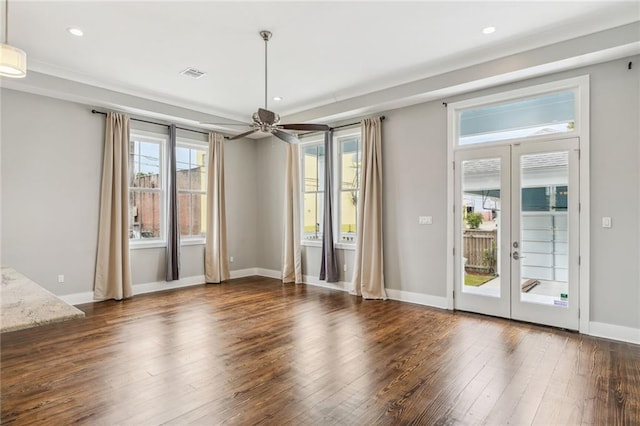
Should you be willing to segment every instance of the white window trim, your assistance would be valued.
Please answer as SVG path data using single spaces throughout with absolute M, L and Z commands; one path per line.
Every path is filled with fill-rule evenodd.
M 166 162 L 167 136 L 159 133 L 139 130 L 130 130 L 129 143 L 133 140 L 147 141 L 160 144 L 160 160 L 159 158 L 162 188 L 157 191 L 161 194 L 160 201 L 160 238 L 152 240 L 136 240 L 129 239 L 129 247 L 131 250 L 166 247 L 167 243 L 166 237 L 167 219 L 167 171 Z M 134 189 L 135 192 L 149 192 L 144 190 L 139 190 Z M 129 193 L 132 188 L 128 187 L 127 192 Z M 127 222 L 130 216 L 127 215 Z M 129 228 L 128 222 L 126 227 Z
M 300 224 L 301 246 L 318 247 L 322 247 L 322 238 L 317 240 L 304 239 L 304 195 L 306 192 L 304 189 L 304 157 L 303 153 L 306 146 L 316 145 L 324 143 L 324 134 L 319 134 L 307 138 L 299 144 L 299 155 L 298 155 L 300 178 L 300 188 L 301 186 L 299 204 L 298 209 L 301 215 L 300 220 Z M 324 238 L 324 231 L 323 236 Z
M 580 175 L 579 179 L 580 189 L 580 235 L 579 250 L 580 256 L 579 273 L 580 277 L 579 326 L 579 333 L 589 334 L 590 318 L 590 169 L 590 78 L 588 74 L 576 77 L 475 98 L 447 104 L 448 141 L 447 156 L 447 211 L 452 212 L 454 208 L 454 150 L 471 149 L 496 145 L 513 144 L 519 140 L 507 140 L 494 143 L 458 146 L 457 142 L 459 135 L 458 112 L 463 109 L 524 98 L 552 92 L 573 89 L 576 95 L 575 130 L 567 133 L 546 135 L 539 137 L 526 138 L 523 140 L 532 141 L 553 140 L 578 137 L 580 141 Z M 446 276 L 447 288 L 447 309 L 454 309 L 453 293 L 454 289 L 454 233 L 453 214 L 447 220 Z
M 447 104 L 449 137 L 448 146 L 454 150 L 473 149 L 483 147 L 509 145 L 521 141 L 539 141 L 563 139 L 579 137 L 583 134 L 588 132 L 588 110 L 584 112 L 584 88 L 586 87 L 588 93 L 589 80 L 587 76 L 567 79 L 509 91 Z M 519 101 L 554 93 L 572 91 L 575 96 L 575 128 L 572 132 L 556 133 L 520 138 L 505 139 L 493 142 L 459 145 L 460 133 L 459 119 L 461 111 L 487 106 L 495 105 L 511 101 Z
M 334 192 L 334 206 L 336 206 L 339 213 L 342 213 L 341 198 L 340 196 L 342 191 L 341 185 L 342 181 L 342 168 L 340 163 L 341 145 L 341 141 L 349 138 L 358 137 L 360 141 L 360 145 L 362 148 L 362 139 L 360 126 L 355 127 L 339 131 L 334 133 L 334 144 L 336 149 L 334 149 L 334 163 L 335 176 L 337 176 L 337 181 L 338 185 Z M 334 247 L 349 250 L 355 250 L 356 246 L 356 240 L 352 242 L 334 241 Z M 334 221 L 334 237 L 339 239 L 342 225 L 340 214 L 337 220 Z M 359 181 L 358 195 L 359 197 L 360 189 L 360 183 Z
M 209 144 L 206 142 L 182 137 L 176 138 L 176 147 L 182 147 L 195 149 L 202 150 L 206 150 L 207 159 L 210 154 L 209 151 Z M 180 236 L 180 246 L 204 245 L 206 242 L 206 237 L 184 237 Z M 183 193 L 190 192 L 197 194 L 201 193 L 200 191 L 180 191 L 177 187 L 176 192 L 178 195 L 181 192 Z M 205 191 L 205 195 L 207 194 L 208 188 Z
M 334 148 L 332 151 L 333 155 L 334 179 L 334 185 L 341 182 L 342 177 L 339 162 L 340 148 L 339 141 L 356 136 L 361 138 L 361 131 L 359 126 L 353 126 L 355 127 L 333 132 L 333 140 Z M 304 146 L 313 145 L 324 143 L 324 134 L 314 135 L 304 139 L 299 145 L 300 151 L 299 157 L 301 186 L 303 186 L 303 172 L 304 168 L 302 151 Z M 337 249 L 355 251 L 357 242 L 347 243 L 335 240 L 339 237 L 341 224 L 341 220 L 333 220 L 334 247 Z M 341 213 L 340 186 L 334 187 L 333 196 L 334 213 Z M 322 247 L 322 240 L 308 240 L 301 237 L 301 245 L 311 247 Z M 300 196 L 299 212 L 303 213 L 304 197 Z M 301 217 L 301 235 L 304 235 L 304 222 Z M 303 195 L 305 191 L 301 190 L 301 195 Z

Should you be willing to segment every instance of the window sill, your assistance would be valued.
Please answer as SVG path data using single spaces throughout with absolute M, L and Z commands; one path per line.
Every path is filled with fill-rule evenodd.
M 182 247 L 183 246 L 189 246 L 200 245 L 204 245 L 206 244 L 205 239 L 181 239 L 180 243 Z
M 345 250 L 355 251 L 356 247 L 354 243 L 335 243 L 334 246 L 336 249 L 340 249 Z
M 336 249 L 354 251 L 356 250 L 355 244 L 343 243 L 334 243 L 334 248 Z M 302 240 L 301 242 L 301 246 L 312 247 L 316 247 L 321 248 L 322 246 L 322 241 L 318 240 Z
M 130 241 L 129 245 L 129 249 L 132 250 L 146 249 L 157 248 L 165 248 L 166 246 L 166 242 L 164 241 L 134 242 Z
M 316 247 L 322 247 L 322 240 L 308 240 L 304 239 L 306 240 L 301 240 L 301 246 Z

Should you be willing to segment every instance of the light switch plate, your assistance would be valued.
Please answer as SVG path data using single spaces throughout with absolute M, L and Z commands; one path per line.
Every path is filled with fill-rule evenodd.
M 432 224 L 433 220 L 432 216 L 419 216 L 418 219 L 418 224 L 423 225 L 428 225 Z
M 602 227 L 605 228 L 611 228 L 612 226 L 612 218 L 610 217 L 602 217 Z

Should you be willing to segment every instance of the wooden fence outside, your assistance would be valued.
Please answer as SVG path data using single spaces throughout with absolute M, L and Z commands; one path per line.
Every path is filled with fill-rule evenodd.
M 464 231 L 463 238 L 463 256 L 467 259 L 465 269 L 469 272 L 476 272 L 489 273 L 491 269 L 491 265 L 488 265 L 484 260 L 485 249 L 489 251 L 495 248 L 497 234 L 497 230 L 488 230 L 468 229 Z

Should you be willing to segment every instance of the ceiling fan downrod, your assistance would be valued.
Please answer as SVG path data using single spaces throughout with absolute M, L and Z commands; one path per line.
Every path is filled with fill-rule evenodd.
M 273 34 L 269 31 L 264 30 L 259 33 L 265 43 L 265 57 L 264 61 L 265 65 L 265 100 L 264 105 L 265 105 L 264 109 L 268 111 L 268 69 L 267 65 L 268 65 L 267 61 L 268 55 L 267 56 L 268 42 Z

